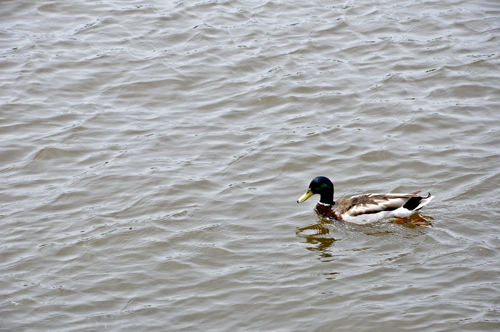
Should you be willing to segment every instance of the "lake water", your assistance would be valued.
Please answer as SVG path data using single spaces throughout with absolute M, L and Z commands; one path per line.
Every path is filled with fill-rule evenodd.
M 8 0 L 0 3 L 0 331 L 500 331 L 500 4 L 497 0 L 459 1 L 173 1 L 40 1 Z M 328 222 L 315 215 L 316 196 L 301 204 L 296 203 L 314 176 L 326 175 L 335 183 L 336 197 L 371 192 L 407 192 L 425 188 L 436 197 L 420 214 L 432 223 L 428 226 L 413 226 L 396 222 L 379 222 L 363 226 Z

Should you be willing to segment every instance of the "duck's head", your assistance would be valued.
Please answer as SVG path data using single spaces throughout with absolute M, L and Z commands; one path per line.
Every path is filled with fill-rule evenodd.
M 312 180 L 306 193 L 299 198 L 297 202 L 299 203 L 303 202 L 313 195 L 318 193 L 320 196 L 320 203 L 330 205 L 334 205 L 333 197 L 334 191 L 334 187 L 332 183 L 328 178 L 322 176 L 318 176 Z

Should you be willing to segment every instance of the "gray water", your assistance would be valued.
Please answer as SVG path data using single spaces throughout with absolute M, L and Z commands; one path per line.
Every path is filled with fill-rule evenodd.
M 499 210 L 500 94 L 500 4 L 496 1 L 164 1 L 36 1 L 10 0 L 0 3 L 0 331 L 498 331 L 500 327 L 500 214 Z M 316 175 L 328 176 L 335 183 L 336 197 L 371 192 L 407 192 L 425 188 L 437 198 L 419 213 L 432 224 L 419 227 L 391 221 L 360 226 L 320 220 L 313 211 L 317 197 L 295 204 Z

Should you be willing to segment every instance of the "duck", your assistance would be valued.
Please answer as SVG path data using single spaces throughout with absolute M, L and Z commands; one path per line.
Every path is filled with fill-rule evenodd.
M 412 220 L 408 219 L 412 214 L 429 204 L 434 197 L 430 193 L 425 197 L 417 195 L 424 190 L 418 190 L 410 193 L 400 194 L 388 194 L 376 193 L 356 195 L 349 198 L 340 198 L 334 201 L 334 185 L 327 177 L 319 176 L 311 180 L 308 190 L 298 199 L 297 203 L 302 203 L 315 194 L 320 194 L 320 199 L 315 209 L 318 216 L 331 220 L 344 221 L 357 224 L 365 224 L 385 219 L 395 218 L 399 221 L 420 225 L 429 224 L 422 217 Z

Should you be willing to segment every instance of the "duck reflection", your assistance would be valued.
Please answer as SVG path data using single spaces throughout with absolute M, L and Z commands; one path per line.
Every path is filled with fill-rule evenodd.
M 304 227 L 297 227 L 296 231 L 296 235 L 304 239 L 307 244 L 307 249 L 318 254 L 323 261 L 330 261 L 333 256 L 331 247 L 338 241 L 343 239 L 350 238 L 350 234 L 357 234 L 361 233 L 369 237 L 388 236 L 394 234 L 404 237 L 412 237 L 422 234 L 427 229 L 423 225 L 432 227 L 432 218 L 426 216 L 424 217 L 418 213 L 409 218 L 410 222 L 395 219 L 389 222 L 377 222 L 365 225 L 359 225 L 327 220 L 318 217 L 318 223 Z M 344 250 L 365 250 L 366 248 L 359 249 L 355 246 L 348 249 L 343 245 Z M 411 222 L 417 219 L 419 223 Z
M 341 240 L 335 238 L 330 234 L 332 225 L 331 221 L 327 224 L 320 222 L 320 223 L 304 227 L 298 227 L 296 232 L 297 236 L 304 238 L 307 243 L 310 244 L 307 248 L 309 250 L 318 253 L 322 259 L 327 259 L 332 257 L 332 255 L 329 251 L 329 249 L 336 241 Z

